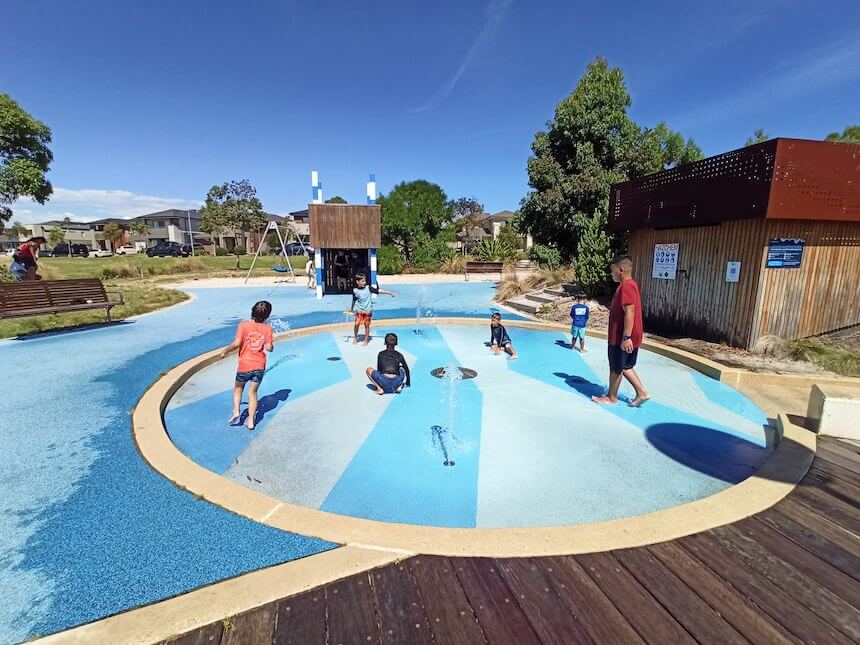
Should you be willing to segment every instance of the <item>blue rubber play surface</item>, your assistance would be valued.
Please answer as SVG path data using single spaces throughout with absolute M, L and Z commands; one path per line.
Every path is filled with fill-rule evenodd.
M 129 413 L 148 386 L 170 367 L 231 341 L 238 320 L 246 318 L 254 301 L 267 298 L 274 304 L 274 314 L 293 328 L 342 321 L 347 296 L 316 300 L 303 288 L 202 289 L 194 292 L 195 302 L 111 326 L 0 341 L 0 378 L 6 386 L 0 401 L 0 516 L 0 642 L 12 642 L 55 631 L 159 600 L 245 572 L 317 553 L 337 545 L 275 530 L 231 514 L 173 486 L 141 460 L 132 439 Z M 493 284 L 483 283 L 397 287 L 398 299 L 380 298 L 376 317 L 414 317 L 417 301 L 432 302 L 439 315 L 486 316 L 492 309 Z M 277 391 L 267 391 L 266 416 L 273 416 L 325 386 L 323 379 L 331 379 L 330 387 L 349 377 L 343 364 L 327 372 L 268 378 Z M 215 471 L 229 466 L 233 455 L 249 450 L 249 437 L 224 435 L 223 442 L 200 459 Z M 338 339 L 309 338 L 308 356 L 333 352 Z M 201 418 L 223 418 L 222 402 L 213 398 L 211 406 L 202 406 Z
M 608 372 L 605 341 L 590 339 L 587 354 L 570 350 L 565 333 L 508 327 L 520 358 L 511 361 L 488 350 L 489 326 L 435 324 L 426 318 L 421 323 L 395 327 L 378 320 L 370 347 L 352 345 L 350 333 L 325 332 L 279 341 L 260 389 L 261 413 L 256 430 L 227 426 L 235 358 L 226 359 L 194 375 L 173 397 L 164 416 L 170 437 L 179 449 L 205 467 L 243 485 L 291 503 L 339 514 L 384 521 L 447 527 L 529 527 L 595 522 L 640 515 L 711 495 L 749 477 L 772 452 L 772 439 L 764 413 L 737 391 L 676 362 L 641 350 L 638 371 L 653 398 L 641 408 L 596 405 L 590 396 L 604 393 Z M 375 365 L 385 332 L 397 332 L 400 348 L 411 368 L 413 385 L 398 395 L 377 396 L 369 386 L 364 369 Z M 452 382 L 434 377 L 432 369 L 454 364 L 476 370 L 476 378 Z M 633 396 L 626 385 L 621 394 Z

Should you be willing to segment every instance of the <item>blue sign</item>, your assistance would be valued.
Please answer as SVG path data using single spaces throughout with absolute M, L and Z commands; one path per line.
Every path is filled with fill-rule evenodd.
M 768 249 L 766 264 L 766 268 L 797 268 L 801 266 L 803 254 L 804 241 L 800 239 L 784 238 L 771 238 Z

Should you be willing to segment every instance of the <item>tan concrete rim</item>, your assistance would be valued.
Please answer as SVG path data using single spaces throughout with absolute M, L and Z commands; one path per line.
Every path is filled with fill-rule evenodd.
M 676 538 L 734 522 L 769 508 L 788 494 L 807 472 L 815 453 L 815 435 L 789 422 L 784 413 L 779 415 L 778 424 L 781 437 L 773 454 L 757 473 L 746 480 L 719 493 L 693 502 L 643 515 L 599 523 L 527 528 L 445 528 L 389 523 L 338 515 L 290 504 L 245 487 L 203 468 L 180 452 L 168 438 L 162 415 L 170 398 L 190 376 L 219 359 L 220 350 L 214 350 L 174 367 L 148 389 L 133 412 L 133 433 L 138 448 L 147 463 L 178 486 L 239 515 L 276 528 L 345 545 L 396 552 L 457 556 L 511 557 L 575 554 L 641 546 Z M 713 361 L 648 340 L 643 347 L 683 363 L 711 377 L 736 379 L 740 370 L 728 370 Z M 351 323 L 337 323 L 297 329 L 292 334 L 299 336 L 351 328 Z M 568 331 L 566 326 L 531 321 L 505 320 L 507 326 Z M 436 324 L 487 325 L 486 318 L 436 318 Z M 412 324 L 413 319 L 380 320 L 376 326 Z M 605 338 L 603 333 L 596 332 L 592 335 Z

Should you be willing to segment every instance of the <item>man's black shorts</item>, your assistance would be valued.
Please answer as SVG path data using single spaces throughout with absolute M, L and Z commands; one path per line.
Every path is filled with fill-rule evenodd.
M 638 348 L 634 348 L 633 352 L 629 353 L 624 352 L 619 345 L 608 345 L 608 356 L 610 371 L 616 373 L 620 373 L 625 370 L 634 368 L 637 362 Z

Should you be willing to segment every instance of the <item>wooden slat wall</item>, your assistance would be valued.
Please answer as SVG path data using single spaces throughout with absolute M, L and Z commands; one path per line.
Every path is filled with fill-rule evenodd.
M 712 226 L 657 230 L 649 229 L 632 231 L 629 250 L 634 262 L 634 273 L 641 290 L 646 330 L 659 331 L 746 347 L 749 342 L 753 323 L 759 277 L 766 237 L 767 223 L 763 220 L 743 220 Z M 675 280 L 651 279 L 654 245 L 660 243 L 679 243 L 678 269 L 687 269 L 688 275 L 679 271 Z M 726 264 L 730 261 L 741 261 L 741 272 L 738 284 L 725 282 Z
M 358 205 L 310 204 L 309 212 L 310 243 L 316 248 L 378 248 L 381 244 L 381 213 L 379 205 Z
M 767 223 L 765 243 L 772 237 L 800 238 L 806 242 L 801 266 L 796 269 L 763 269 L 761 284 L 760 313 L 753 340 L 762 335 L 771 334 L 790 339 L 809 337 L 851 325 L 860 324 L 860 222 L 837 222 L 782 220 L 772 220 Z

